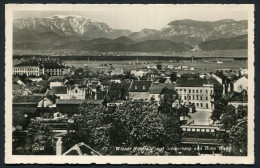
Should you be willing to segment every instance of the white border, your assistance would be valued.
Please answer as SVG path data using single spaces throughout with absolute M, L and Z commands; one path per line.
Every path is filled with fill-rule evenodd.
M 241 156 L 173 156 L 38 156 L 12 155 L 12 83 L 12 31 L 13 11 L 18 10 L 56 10 L 75 10 L 75 6 L 79 10 L 86 10 L 86 7 L 92 7 L 96 5 L 87 5 L 79 4 L 75 5 L 67 4 L 49 4 L 45 5 L 39 4 L 8 4 L 5 6 L 6 10 L 6 49 L 5 61 L 6 65 L 5 70 L 5 125 L 5 135 L 6 139 L 5 150 L 5 163 L 10 164 L 14 164 L 25 163 L 32 164 L 36 163 L 41 164 L 63 164 L 67 163 L 74 164 L 89 164 L 93 163 L 100 164 L 105 164 L 109 163 L 114 164 L 169 164 L 169 163 L 176 164 L 254 164 L 254 89 L 254 74 L 254 43 L 253 45 L 254 37 L 254 5 L 250 4 L 243 4 L 242 6 L 248 10 L 248 63 L 249 75 L 248 77 L 250 85 L 248 95 L 249 95 L 248 134 L 248 156 L 245 157 Z M 102 4 L 105 8 L 109 8 L 109 4 Z M 216 4 L 211 4 L 207 7 L 216 6 Z M 142 5 L 135 5 L 138 7 L 142 7 Z M 186 5 L 177 5 L 181 7 Z M 229 5 L 236 7 L 237 5 Z M 165 4 L 165 7 L 170 6 Z M 224 5 L 217 5 L 220 7 Z M 148 5 L 152 7 L 154 5 Z

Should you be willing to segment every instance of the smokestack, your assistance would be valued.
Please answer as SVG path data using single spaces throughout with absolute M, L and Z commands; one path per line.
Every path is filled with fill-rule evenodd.
M 56 155 L 62 155 L 62 139 L 61 141 L 62 137 L 59 137 L 56 143 Z

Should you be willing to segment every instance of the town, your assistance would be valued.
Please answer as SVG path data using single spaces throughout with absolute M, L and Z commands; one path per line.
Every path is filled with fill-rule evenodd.
M 56 57 L 32 57 L 22 59 L 13 66 L 13 83 L 12 87 L 13 101 L 12 107 L 13 113 L 13 155 L 20 155 L 154 155 L 247 155 L 247 128 L 248 98 L 247 94 L 248 88 L 248 71 L 245 67 L 205 69 L 195 65 L 199 63 L 212 66 L 218 63 L 221 67 L 222 61 L 207 61 L 196 60 L 193 56 L 181 63 L 173 60 L 169 61 L 143 61 L 139 60 L 118 62 L 105 62 L 100 61 L 95 65 L 88 61 L 76 66 L 70 65 Z

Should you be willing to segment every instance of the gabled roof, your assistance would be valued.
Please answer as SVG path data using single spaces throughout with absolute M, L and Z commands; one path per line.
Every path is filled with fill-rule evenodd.
M 152 83 L 152 81 L 146 81 L 142 80 L 138 81 L 136 80 L 134 81 L 133 81 L 129 90 L 129 92 L 148 92 L 150 87 Z
M 34 103 L 32 104 L 36 103 L 35 104 L 40 100 L 42 99 L 42 95 L 28 95 L 24 96 L 24 95 L 22 96 L 14 96 L 13 99 L 13 104 L 18 104 L 16 103 L 21 104 L 21 103 L 28 104 Z
M 26 67 L 31 66 L 35 66 L 33 67 L 38 66 L 40 65 L 36 62 L 24 62 L 14 65 L 14 67 L 21 67 L 28 66 Z
M 208 80 L 204 78 L 203 79 L 201 78 L 178 78 L 176 82 L 176 87 L 202 87 L 204 83 L 205 84 L 209 84 Z
M 74 105 L 72 104 L 76 105 L 79 105 L 85 102 L 85 100 L 70 99 L 66 100 L 68 99 L 57 99 L 56 102 L 57 106 L 59 104 L 69 104 Z
M 176 93 L 175 88 L 175 84 L 171 83 L 153 83 L 150 88 L 149 92 L 151 93 L 149 94 L 161 94 L 163 89 L 164 88 L 171 89 L 169 90 L 174 90 Z
M 102 155 L 100 153 L 96 151 L 92 148 L 85 144 L 86 143 L 81 142 L 81 143 L 76 144 L 62 155 L 81 155 L 85 156 L 92 155 L 100 155 L 98 156 Z
M 46 62 L 48 63 L 43 63 L 44 68 L 64 68 L 64 66 L 54 62 Z
M 67 94 L 67 87 L 65 86 L 59 86 L 57 87 L 52 87 L 52 92 L 55 94 Z

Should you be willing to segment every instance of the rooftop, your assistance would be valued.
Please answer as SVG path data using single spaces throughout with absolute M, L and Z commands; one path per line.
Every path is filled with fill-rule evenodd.
M 42 97 L 41 95 L 28 95 L 26 96 L 14 96 L 13 99 L 13 103 L 36 103 L 43 98 Z
M 67 87 L 65 86 L 61 86 L 59 87 L 52 87 L 52 93 L 55 94 L 67 94 Z
M 25 67 L 31 66 L 35 66 L 33 67 L 37 66 L 38 68 L 39 64 L 36 62 L 24 62 L 14 65 L 14 67 L 24 67 L 27 66 Z
M 175 85 L 172 83 L 153 83 L 150 88 L 149 92 L 151 93 L 149 94 L 161 94 L 164 87 L 165 88 L 172 90 L 175 90 Z
M 48 63 L 43 63 L 43 66 L 46 68 L 63 68 L 64 66 L 54 62 L 46 62 Z
M 202 87 L 204 83 L 205 84 L 209 84 L 208 80 L 203 78 L 204 79 L 200 78 L 178 78 L 176 82 L 176 87 Z
M 152 83 L 152 81 L 143 81 L 145 80 L 141 81 L 143 80 L 139 81 L 135 80 L 135 82 L 134 80 L 129 90 L 129 92 L 148 92 L 150 87 Z

